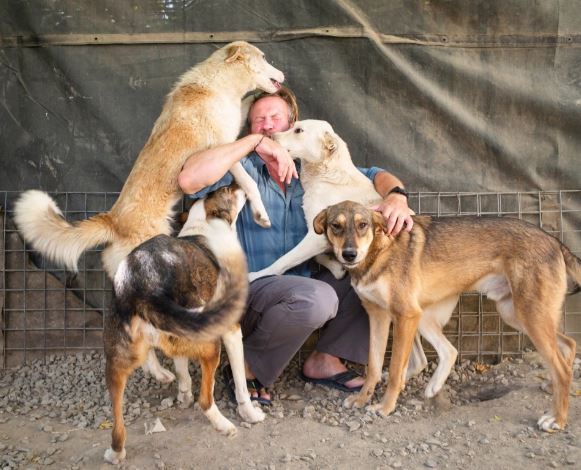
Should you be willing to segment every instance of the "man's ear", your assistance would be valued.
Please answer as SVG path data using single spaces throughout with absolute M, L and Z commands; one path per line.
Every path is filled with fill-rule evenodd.
M 375 234 L 379 230 L 383 231 L 384 233 L 387 232 L 388 227 L 387 226 L 387 222 L 385 218 L 380 212 L 375 211 L 374 210 L 372 215 L 373 219 Z
M 313 222 L 313 225 L 315 233 L 319 234 L 323 234 L 326 230 L 327 222 L 327 209 L 324 209 L 316 216 Z
M 333 152 L 338 148 L 338 144 L 337 139 L 335 135 L 327 131 L 325 131 L 323 138 L 323 144 L 326 150 L 330 151 L 328 152 Z
M 231 63 L 235 61 L 243 56 L 242 51 L 242 47 L 240 46 L 232 46 L 227 49 L 227 57 L 225 60 L 226 63 Z

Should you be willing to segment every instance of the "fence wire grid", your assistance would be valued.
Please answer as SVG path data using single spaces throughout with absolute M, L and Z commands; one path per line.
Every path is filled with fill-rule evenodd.
M 100 249 L 89 250 L 80 258 L 78 274 L 72 274 L 42 258 L 22 241 L 13 223 L 11 209 L 20 192 L 0 191 L 0 212 L 2 227 L 0 242 L 0 302 L 1 308 L 0 363 L 2 368 L 10 368 L 38 359 L 46 360 L 50 355 L 86 351 L 102 350 L 102 336 L 104 317 L 110 307 L 112 294 L 111 283 L 103 269 L 100 259 Z M 418 214 L 440 217 L 472 215 L 487 217 L 514 217 L 533 223 L 566 244 L 576 256 L 581 256 L 581 189 L 528 192 L 430 192 L 410 193 L 409 206 Z M 480 293 L 468 292 L 463 294 L 450 321 L 444 329 L 446 336 L 459 351 L 458 360 L 470 359 L 485 362 L 496 362 L 507 356 L 520 356 L 526 348 L 532 346 L 526 337 L 502 322 L 493 303 Z M 68 221 L 81 220 L 110 209 L 119 193 L 102 193 L 68 192 L 51 194 Z M 581 295 L 567 296 L 564 307 L 562 330 L 577 341 L 581 342 Z M 301 349 L 301 353 L 308 353 L 313 349 L 316 338 L 315 334 Z M 424 342 L 428 358 L 437 356 L 430 345 Z

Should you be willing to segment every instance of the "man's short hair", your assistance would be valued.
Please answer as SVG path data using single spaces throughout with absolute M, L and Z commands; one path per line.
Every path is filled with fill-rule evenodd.
M 263 98 L 276 96 L 281 98 L 287 103 L 289 111 L 289 122 L 291 126 L 298 120 L 299 116 L 299 112 L 296 97 L 294 93 L 288 88 L 282 85 L 277 91 L 273 93 L 261 92 L 255 96 L 252 106 L 259 100 Z

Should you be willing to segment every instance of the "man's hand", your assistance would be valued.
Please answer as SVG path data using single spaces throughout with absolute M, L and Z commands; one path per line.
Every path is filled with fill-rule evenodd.
M 255 150 L 271 171 L 271 175 L 277 175 L 281 183 L 284 182 L 289 185 L 293 177 L 299 178 L 294 161 L 283 147 L 275 141 L 266 136 L 264 136 L 255 149 Z
M 408 207 L 407 198 L 402 194 L 396 193 L 392 193 L 387 195 L 382 202 L 372 207 L 372 209 L 382 214 L 387 222 L 387 234 L 395 236 L 398 235 L 405 225 L 405 230 L 409 232 L 413 226 L 413 220 L 411 216 L 415 213 Z

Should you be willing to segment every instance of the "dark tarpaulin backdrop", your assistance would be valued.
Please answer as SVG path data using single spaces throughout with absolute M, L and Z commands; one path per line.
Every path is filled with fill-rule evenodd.
M 285 72 L 288 85 L 297 93 L 302 117 L 329 120 L 349 145 L 356 164 L 382 166 L 399 176 L 412 191 L 496 191 L 577 189 L 581 188 L 581 2 L 548 0 L 414 1 L 407 0 L 313 1 L 162 1 L 0 0 L 0 190 L 43 189 L 61 191 L 119 191 L 162 106 L 164 96 L 182 73 L 228 41 L 246 39 L 262 48 L 270 62 Z

